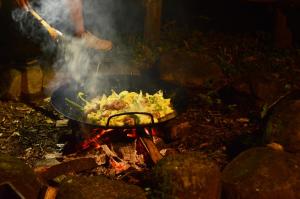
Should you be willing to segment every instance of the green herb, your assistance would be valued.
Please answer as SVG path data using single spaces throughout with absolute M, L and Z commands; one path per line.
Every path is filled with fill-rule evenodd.
M 83 92 L 79 92 L 77 96 L 78 98 L 87 104 L 90 103 L 85 99 L 82 97 L 85 95 Z
M 66 103 L 71 106 L 81 111 L 84 111 L 84 107 L 73 101 L 67 98 L 65 98 Z

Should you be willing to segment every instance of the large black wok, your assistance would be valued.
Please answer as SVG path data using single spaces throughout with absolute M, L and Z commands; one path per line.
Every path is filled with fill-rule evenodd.
M 137 114 L 145 114 L 152 118 L 152 123 L 142 126 L 148 126 L 157 125 L 167 121 L 174 118 L 177 114 L 185 109 L 186 101 L 186 95 L 184 89 L 180 87 L 174 85 L 158 79 L 155 79 L 144 76 L 128 75 L 111 75 L 107 76 L 100 76 L 95 79 L 95 81 L 91 81 L 87 80 L 83 82 L 70 82 L 60 87 L 54 91 L 51 97 L 51 102 L 56 111 L 62 114 L 66 117 L 77 122 L 100 127 L 107 128 L 120 128 L 120 126 L 112 126 L 108 123 L 112 117 L 117 117 L 117 115 L 110 117 L 107 122 L 106 126 L 101 126 L 90 123 L 86 121 L 83 113 L 77 109 L 71 106 L 66 102 L 66 98 L 75 102 L 83 105 L 82 101 L 77 98 L 78 92 L 83 92 L 87 95 L 86 100 L 104 94 L 110 95 L 112 90 L 119 92 L 126 90 L 131 91 L 139 92 L 140 90 L 147 93 L 152 94 L 162 89 L 165 98 L 171 98 L 171 102 L 176 113 L 167 116 L 166 118 L 161 118 L 159 122 L 154 124 L 152 115 L 148 113 L 134 113 Z M 127 114 L 134 114 L 132 113 L 124 113 Z M 139 126 L 138 124 L 133 127 Z

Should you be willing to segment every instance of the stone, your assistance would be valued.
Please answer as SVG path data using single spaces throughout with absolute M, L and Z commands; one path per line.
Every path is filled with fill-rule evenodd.
M 266 104 L 270 105 L 271 104 L 275 101 L 282 95 L 286 93 L 284 86 L 284 84 L 274 77 L 265 77 L 257 76 L 257 75 L 251 79 L 251 86 L 253 93 L 257 99 L 257 104 L 261 107 Z
M 22 79 L 22 75 L 20 71 L 15 69 L 10 69 L 9 74 L 10 77 L 9 88 L 6 95 L 8 99 L 17 100 L 19 100 L 21 96 L 21 91 Z
M 126 184 L 125 182 L 116 180 L 111 180 L 103 176 L 96 176 L 88 177 L 84 176 L 80 177 L 68 177 L 61 183 L 57 197 L 57 199 L 105 199 L 103 198 L 110 199 L 132 199 L 130 198 L 139 199 L 146 199 L 146 195 L 144 191 L 139 187 L 135 185 Z
M 34 62 L 35 63 L 30 63 L 25 69 L 22 76 L 22 93 L 25 95 L 37 95 L 41 93 L 43 84 L 43 73 L 40 65 L 39 64 Z
M 4 93 L 2 94 L 6 99 L 15 100 L 19 100 L 21 96 L 22 75 L 22 74 L 19 70 L 12 68 L 2 73 L 1 78 L 2 80 L 0 84 L 1 84 L 1 90 L 2 88 Z
M 300 152 L 300 99 L 293 99 L 289 100 L 285 100 L 275 106 L 266 123 L 266 129 L 264 135 L 266 142 L 270 143 L 274 142 L 282 145 L 285 151 L 292 152 Z
M 239 75 L 233 78 L 229 84 L 233 89 L 241 94 L 250 96 L 251 98 L 255 98 L 257 106 L 262 107 L 265 105 L 269 105 L 276 101 L 280 96 L 284 95 L 287 91 L 286 87 L 286 83 L 282 81 L 279 74 L 262 71 L 261 72 L 255 71 L 257 72 L 250 72 L 245 75 Z
M 222 173 L 222 181 L 223 199 L 252 199 L 254 198 L 259 199 L 287 199 L 285 198 L 293 199 L 300 198 L 300 159 L 296 155 L 272 149 L 268 147 L 256 147 L 243 152 L 240 154 L 226 166 Z
M 221 67 L 215 63 L 211 57 L 203 53 L 196 53 L 180 52 L 172 51 L 174 52 L 169 52 L 161 56 L 160 61 L 158 68 L 161 79 L 167 81 L 185 86 L 201 86 L 208 82 L 212 82 L 210 83 L 221 81 L 224 77 Z
M 31 168 L 22 161 L 18 159 L 4 154 L 0 154 L 0 184 L 4 183 L 8 183 L 12 185 L 16 191 L 20 193 L 22 195 L 27 199 L 36 199 L 39 197 L 39 193 L 41 188 L 41 184 L 39 183 L 35 174 Z
M 42 88 L 44 92 L 44 93 L 49 94 L 47 93 L 51 94 L 54 84 L 56 74 L 53 68 L 48 67 L 44 67 L 46 68 L 43 68 L 43 79 Z
M 220 197 L 221 183 L 221 176 L 220 171 L 217 165 L 211 160 L 202 154 L 197 152 L 190 153 L 170 155 L 159 161 L 157 165 L 153 168 L 153 185 L 154 183 L 153 192 L 154 198 L 162 198 L 166 199 L 177 198 L 194 198 L 213 199 L 217 199 Z
M 35 172 L 38 174 L 39 178 L 43 180 L 44 181 L 51 180 L 61 175 L 67 174 L 70 173 L 78 173 L 83 171 L 92 169 L 98 166 L 94 158 L 86 158 L 82 157 L 84 158 L 77 158 L 69 160 L 67 160 L 58 164 L 50 165 L 45 165 L 41 166 L 41 165 L 35 168 Z

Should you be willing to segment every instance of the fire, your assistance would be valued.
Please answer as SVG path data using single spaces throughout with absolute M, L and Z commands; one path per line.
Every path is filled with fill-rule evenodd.
M 100 149 L 102 141 L 101 139 L 106 135 L 108 135 L 110 132 L 117 131 L 119 130 L 110 129 L 106 129 L 96 128 L 92 130 L 91 134 L 92 136 L 82 142 L 81 147 L 82 150 L 86 150 L 92 147 L 96 149 Z M 120 130 L 120 133 L 125 133 L 128 138 L 138 139 L 137 138 L 141 135 L 138 135 L 137 131 L 138 130 L 134 128 L 132 129 L 126 129 Z M 144 127 L 143 132 L 148 137 L 156 136 L 157 134 L 157 130 L 154 128 L 145 128 Z
M 103 152 L 108 160 L 109 165 L 113 168 L 116 174 L 118 174 L 126 170 L 131 167 L 140 170 L 145 166 L 149 159 L 153 163 L 157 163 L 162 157 L 158 150 L 153 142 L 153 136 L 157 136 L 157 130 L 154 128 L 144 128 L 122 129 L 106 129 L 96 128 L 91 130 L 90 136 L 81 143 L 81 150 L 86 151 L 90 149 L 95 149 Z M 118 153 L 115 152 L 115 148 L 118 148 L 118 144 L 117 146 L 112 145 L 113 141 L 113 136 L 118 137 L 121 141 L 127 138 L 132 143 L 127 145 L 129 146 L 124 146 L 119 149 Z M 122 159 L 117 155 L 121 153 Z
M 99 149 L 101 146 L 100 142 L 100 138 L 107 134 L 108 133 L 112 131 L 112 129 L 104 130 L 105 129 L 96 128 L 98 129 L 93 129 L 92 131 L 92 135 L 95 135 L 90 138 L 84 141 L 83 142 L 81 146 L 83 151 L 84 150 L 85 150 L 91 147 L 92 146 L 94 146 L 94 148 Z

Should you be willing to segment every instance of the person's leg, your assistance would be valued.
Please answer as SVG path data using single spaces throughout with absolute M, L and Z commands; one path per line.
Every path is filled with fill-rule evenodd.
M 91 48 L 93 48 L 97 50 L 111 50 L 112 46 L 112 44 L 110 41 L 101 39 L 97 37 L 91 33 L 86 31 L 84 25 L 83 10 L 82 0 L 67 0 L 68 5 L 70 9 L 70 16 L 74 24 L 75 33 L 75 36 L 80 37 L 85 40 L 87 46 Z
M 74 24 L 75 36 L 81 37 L 84 34 L 85 30 L 83 16 L 82 9 L 82 0 L 67 0 L 68 5 L 70 10 L 71 20 L 72 20 Z
M 16 0 L 17 5 L 22 8 L 26 8 L 28 5 L 28 0 Z

